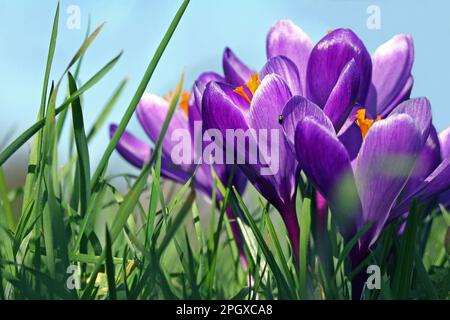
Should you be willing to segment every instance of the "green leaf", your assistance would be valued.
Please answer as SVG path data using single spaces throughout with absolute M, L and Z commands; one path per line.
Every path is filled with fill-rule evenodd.
M 87 140 L 90 141 L 104 124 L 107 118 L 116 104 L 124 89 L 125 88 L 128 81 L 127 79 L 124 79 L 113 93 L 111 97 L 106 104 L 99 114 L 98 118 L 94 121 L 94 124 L 87 135 Z
M 0 167 L 0 199 L 2 207 L 3 210 L 0 210 L 0 218 L 3 214 L 4 219 L 6 223 L 6 227 L 10 230 L 14 230 L 15 227 L 14 216 L 9 198 L 8 197 L 8 190 L 5 179 L 3 167 Z M 0 219 L 0 225 L 2 224 L 1 223 L 3 219 Z
M 287 298 L 291 299 L 296 298 L 296 294 L 292 291 L 278 266 L 278 265 L 269 248 L 266 244 L 262 235 L 259 229 L 254 220 L 250 214 L 241 197 L 234 187 L 233 188 L 234 192 L 238 202 L 243 211 L 246 218 L 260 248 L 270 268 L 274 275 L 277 282 L 280 293 L 280 298 Z
M 87 138 L 85 134 L 83 115 L 80 99 L 78 98 L 72 102 L 72 114 L 74 135 L 76 144 L 78 157 L 79 181 L 80 206 L 81 216 L 85 216 L 90 198 L 91 193 L 90 188 L 90 166 L 88 145 Z M 69 91 L 72 96 L 77 90 L 76 82 L 70 72 L 68 73 L 69 81 Z
M 300 283 L 300 297 L 303 299 L 307 298 L 307 291 L 306 293 L 307 285 L 306 281 L 307 279 L 307 260 L 308 242 L 310 233 L 311 225 L 311 199 L 304 197 L 303 201 L 300 222 L 300 265 L 299 269 Z
M 395 271 L 393 279 L 393 295 L 398 299 L 403 299 L 407 298 L 411 287 L 412 276 L 414 264 L 414 257 L 416 252 L 417 232 L 421 214 L 421 210 L 418 206 L 416 201 L 414 201 L 410 210 L 406 225 L 405 230 L 400 240 L 400 244 L 398 253 L 396 256 Z
M 107 227 L 105 231 L 106 235 L 105 254 L 106 260 L 105 262 L 108 287 L 109 296 L 110 300 L 117 300 L 117 296 L 115 280 L 115 268 L 113 259 L 112 248 L 112 244 L 110 234 L 108 229 Z
M 370 229 L 371 225 L 369 222 L 368 224 L 364 225 L 358 232 L 344 247 L 344 248 L 339 256 L 338 261 L 336 265 L 335 272 L 335 278 L 339 270 L 342 264 L 348 256 L 353 248 L 366 232 Z
M 107 22 L 103 22 L 100 26 L 96 28 L 92 34 L 85 40 L 72 59 L 68 65 L 63 75 L 70 70 L 69 69 L 76 63 L 76 61 L 82 57 L 87 49 L 91 44 L 97 36 L 106 23 Z

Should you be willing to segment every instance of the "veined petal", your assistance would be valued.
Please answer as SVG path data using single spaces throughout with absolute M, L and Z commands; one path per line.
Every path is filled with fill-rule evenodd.
M 207 84 L 212 81 L 218 81 L 223 82 L 224 78 L 218 74 L 214 72 L 203 72 L 198 78 L 196 82 L 195 82 L 191 91 L 188 107 L 188 118 L 190 134 L 191 134 L 192 144 L 194 146 L 195 160 L 198 160 L 199 156 L 198 151 L 200 150 L 195 150 L 195 143 L 198 138 L 200 142 L 202 138 L 202 132 L 195 126 L 196 122 L 202 121 L 201 113 L 202 105 L 203 94 Z
M 282 112 L 282 116 L 281 120 L 285 136 L 289 143 L 294 153 L 295 151 L 295 132 L 298 124 L 306 117 L 310 117 L 316 120 L 320 124 L 321 124 L 331 132 L 334 133 L 333 125 L 329 119 L 322 110 L 316 105 L 302 96 L 294 96 L 287 102 Z
M 221 83 L 211 82 L 207 86 L 203 96 L 203 102 L 202 113 L 204 129 L 218 129 L 222 134 L 226 148 L 226 153 L 233 152 L 233 157 L 236 163 L 238 158 L 245 160 L 239 166 L 258 191 L 268 199 L 272 204 L 280 206 L 282 203 L 278 195 L 273 175 L 261 176 L 261 165 L 256 161 L 251 164 L 250 157 L 250 153 L 254 156 L 258 154 L 257 145 L 257 141 L 254 134 L 249 130 L 248 115 L 249 111 L 239 106 L 235 103 L 239 96 L 233 92 L 232 86 Z M 245 145 L 241 145 L 236 141 L 238 137 L 233 137 L 233 141 L 228 141 L 227 136 L 227 129 L 232 129 L 236 136 L 240 133 L 245 140 Z M 255 150 L 249 146 L 256 146 Z
M 284 201 L 289 200 L 295 192 L 296 186 L 296 175 L 298 164 L 286 140 L 282 131 L 282 127 L 279 122 L 279 118 L 286 103 L 292 96 L 289 88 L 279 75 L 273 74 L 269 74 L 262 80 L 261 84 L 254 94 L 249 114 L 249 121 L 250 125 L 256 132 L 258 138 L 260 162 L 263 157 L 266 164 L 271 164 L 274 160 L 278 159 L 278 163 L 274 166 L 277 171 L 272 173 L 275 186 L 280 197 Z M 278 141 L 272 141 L 272 134 L 277 132 Z M 262 140 L 262 134 L 266 132 L 266 138 Z M 273 157 L 276 152 L 277 156 Z
M 136 113 L 139 121 L 150 139 L 155 143 L 159 136 L 169 108 L 169 102 L 158 96 L 149 93 L 145 93 L 138 104 Z M 172 149 L 178 142 L 172 140 L 172 135 L 174 131 L 178 129 L 185 130 L 188 135 L 189 133 L 188 119 L 181 108 L 177 108 L 175 111 L 168 128 L 162 144 L 162 149 L 163 153 L 166 157 L 170 157 Z
M 359 70 L 360 76 L 360 82 L 357 102 L 363 105 L 365 101 L 371 80 L 372 67 L 371 58 L 367 50 L 361 40 L 350 29 L 337 29 L 324 37 L 313 49 L 311 53 L 308 65 L 307 77 L 308 97 L 319 106 L 323 107 L 326 103 L 344 68 L 348 62 L 354 59 Z
M 440 145 L 437 133 L 435 128 L 431 126 L 430 134 L 429 135 L 427 141 L 423 147 L 421 152 L 417 160 L 413 171 L 407 183 L 403 189 L 402 194 L 403 197 L 407 197 L 415 192 L 415 190 L 420 184 L 423 181 L 438 167 L 441 162 L 441 154 Z
M 372 69 L 372 85 L 367 98 L 367 104 L 373 104 L 376 106 L 374 116 L 382 114 L 385 109 L 401 94 L 410 77 L 414 59 L 414 45 L 411 35 L 399 34 L 380 46 L 375 52 L 372 57 L 373 68 Z
M 221 130 L 224 137 L 226 136 L 226 129 L 241 129 L 246 130 L 249 128 L 245 114 L 246 111 L 244 107 L 247 103 L 244 98 L 233 92 L 233 87 L 224 83 L 212 82 L 207 85 L 203 95 L 202 106 L 202 116 L 205 129 L 209 129 L 212 128 Z
M 336 84 L 332 90 L 328 99 L 324 107 L 325 114 L 329 117 L 337 132 L 338 132 L 345 122 L 356 103 L 358 96 L 360 81 L 360 75 L 359 70 L 354 59 L 353 59 L 345 65 L 338 79 Z
M 257 73 L 252 70 L 247 66 L 234 54 L 230 48 L 226 48 L 223 55 L 223 68 L 226 82 L 236 86 L 240 86 L 246 83 L 250 79 L 251 75 Z
M 334 133 L 311 117 L 306 117 L 297 126 L 295 137 L 295 145 L 297 157 L 303 170 L 307 176 L 314 184 L 319 191 L 327 200 L 338 224 L 346 238 L 353 234 L 357 223 L 361 215 L 361 206 L 349 157 L 345 148 L 339 141 Z
M 443 159 L 450 158 L 450 127 L 448 127 L 448 128 L 439 134 L 439 138 L 440 142 L 441 150 L 442 157 Z
M 390 116 L 398 114 L 406 114 L 410 116 L 418 127 L 421 132 L 421 137 L 424 144 L 429 135 L 432 123 L 432 117 L 431 104 L 427 98 L 414 98 L 406 101 L 397 106 L 393 111 Z
M 293 95 L 302 95 L 302 87 L 300 78 L 298 70 L 296 65 L 291 60 L 286 57 L 282 56 L 275 56 L 277 57 L 270 58 L 260 72 L 260 78 L 263 79 L 266 75 L 274 73 L 278 75 L 283 79 L 290 89 Z
M 413 76 L 410 76 L 407 81 L 405 85 L 398 96 L 380 113 L 375 115 L 384 118 L 389 114 L 391 113 L 393 109 L 401 103 L 409 99 L 410 97 L 414 82 L 414 80 Z M 376 111 L 372 111 L 370 104 L 368 108 L 369 108 L 372 115 L 374 115 Z
M 279 20 L 271 27 L 268 33 L 266 43 L 267 57 L 270 58 L 277 56 L 285 56 L 287 57 L 296 64 L 300 76 L 302 87 L 302 92 L 306 94 L 306 78 L 308 62 L 310 54 L 314 45 L 310 37 L 299 27 L 290 20 Z
M 355 174 L 356 182 L 363 209 L 363 224 L 372 223 L 372 228 L 364 237 L 363 245 L 370 245 L 375 242 L 384 226 L 390 211 L 410 175 L 422 146 L 421 133 L 410 116 L 406 114 L 392 115 L 384 120 L 375 122 L 369 131 L 363 143 L 356 161 Z
M 338 137 L 341 142 L 346 148 L 350 158 L 352 160 L 356 158 L 358 154 L 361 147 L 363 141 L 360 129 L 358 125 L 353 121 L 343 133 L 339 133 Z

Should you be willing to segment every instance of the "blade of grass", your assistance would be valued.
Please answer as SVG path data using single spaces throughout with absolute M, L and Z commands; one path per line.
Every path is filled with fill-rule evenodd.
M 7 228 L 10 230 L 14 230 L 15 227 L 14 216 L 8 195 L 8 191 L 5 178 L 4 173 L 3 167 L 0 167 L 0 199 L 2 206 L 3 211 L 2 209 L 0 212 L 4 217 L 6 224 Z M 0 223 L 1 221 L 3 219 L 0 219 Z
M 311 199 L 307 197 L 304 197 L 302 206 L 300 222 L 300 264 L 299 268 L 300 288 L 300 297 L 303 299 L 307 298 L 307 291 L 306 293 L 307 285 L 307 260 L 308 242 L 310 233 L 311 225 Z
M 295 293 L 291 290 L 287 282 L 277 264 L 270 250 L 266 244 L 262 235 L 258 227 L 249 212 L 237 190 L 233 186 L 233 190 L 240 206 L 256 239 L 259 246 L 270 268 L 273 273 L 278 285 L 278 288 L 280 293 L 280 297 L 287 298 L 291 299 L 296 297 Z
M 188 0 L 184 0 L 169 27 L 166 33 L 158 47 L 155 54 L 146 70 L 142 79 L 124 115 L 121 120 L 115 133 L 111 139 L 102 157 L 96 170 L 93 175 L 91 182 L 91 188 L 93 189 L 104 173 L 109 161 L 110 157 L 117 145 L 121 136 L 124 132 L 126 127 L 134 113 L 137 106 L 147 86 L 160 59 L 187 7 L 190 1 Z
M 72 114 L 74 135 L 75 139 L 78 157 L 78 165 L 80 181 L 79 182 L 80 206 L 81 216 L 85 216 L 90 198 L 91 191 L 89 186 L 90 180 L 90 166 L 88 145 L 87 138 L 85 134 L 83 115 L 80 99 L 78 98 L 72 102 Z M 69 89 L 71 96 L 78 90 L 74 79 L 70 72 L 68 73 L 69 81 Z
M 44 122 L 45 111 L 47 99 L 48 84 L 49 84 L 51 70 L 56 44 L 58 29 L 60 6 L 59 0 L 57 6 L 54 18 L 49 47 L 45 71 L 40 105 L 37 120 Z M 28 200 L 31 194 L 37 167 L 42 137 L 42 133 L 39 133 L 34 142 L 30 154 L 28 164 L 28 170 L 24 190 L 24 199 L 23 203 L 28 203 Z M 16 151 L 25 141 L 23 143 L 9 150 L 11 154 L 4 160 L 0 160 L 1 166 L 6 159 Z M 1 159 L 4 152 L 1 152 L 0 159 Z M 8 151 L 8 147 L 6 147 L 4 151 Z
M 105 249 L 106 253 L 105 255 L 106 259 L 105 263 L 108 286 L 109 298 L 111 300 L 117 300 L 116 284 L 115 277 L 115 268 L 113 259 L 112 248 L 112 244 L 110 234 L 107 227 L 106 226 L 105 235 L 106 233 L 106 238 Z
M 117 217 L 111 228 L 111 240 L 113 244 L 116 239 L 125 225 L 127 220 L 137 203 L 140 195 L 145 185 L 157 153 L 153 152 L 149 161 L 145 166 L 138 177 L 133 186 L 128 192 L 117 213 Z M 179 100 L 184 79 L 184 74 L 183 74 L 178 85 L 170 104 L 169 109 L 161 129 L 160 135 L 155 145 L 155 150 L 157 150 L 161 147 L 162 141 L 165 135 L 174 112 Z M 90 280 L 81 297 L 86 298 L 91 296 L 94 289 L 95 281 L 97 275 L 101 268 L 103 260 L 106 256 L 102 254 L 101 258 L 94 267 L 90 277 Z M 76 254 L 83 234 L 81 231 L 78 236 L 78 240 L 74 252 Z M 82 225 L 86 225 L 89 218 L 89 214 L 87 214 L 84 219 L 86 220 Z
M 0 154 L 0 166 L 4 164 L 15 152 L 33 136 L 43 128 L 45 124 L 45 119 L 41 119 L 34 124 L 26 130 L 3 150 Z M 111 60 L 82 86 L 79 89 L 75 94 L 67 99 L 55 110 L 55 114 L 57 115 L 68 107 L 71 103 L 94 85 L 108 73 L 121 57 L 122 53 Z M 31 163 L 29 166 L 29 171 L 34 170 L 35 164 Z
M 113 93 L 113 94 L 104 107 L 101 111 L 98 117 L 95 121 L 94 124 L 89 131 L 87 135 L 88 142 L 89 141 L 90 141 L 104 124 L 107 118 L 116 104 L 123 91 L 127 84 L 128 80 L 129 79 L 123 79 L 117 88 Z

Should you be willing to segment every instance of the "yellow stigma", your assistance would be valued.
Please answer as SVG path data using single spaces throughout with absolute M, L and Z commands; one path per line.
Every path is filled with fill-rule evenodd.
M 252 74 L 250 79 L 245 85 L 248 89 L 252 95 L 252 97 L 260 85 L 262 83 L 260 82 L 258 74 Z M 244 98 L 250 103 L 251 103 L 251 99 L 248 95 L 243 85 L 235 89 L 234 92 L 238 94 Z
M 366 109 L 359 109 L 356 114 L 356 123 L 359 127 L 363 138 L 364 140 L 370 128 L 373 124 L 375 121 L 371 119 L 367 119 L 366 116 Z M 377 121 L 381 120 L 381 116 L 377 116 L 376 121 Z
M 184 90 L 181 94 L 179 102 L 179 107 L 183 110 L 186 115 L 187 117 L 188 115 L 188 106 L 190 95 L 190 93 L 185 91 Z M 174 95 L 174 93 L 171 89 L 163 98 L 163 99 L 169 102 L 171 101 Z

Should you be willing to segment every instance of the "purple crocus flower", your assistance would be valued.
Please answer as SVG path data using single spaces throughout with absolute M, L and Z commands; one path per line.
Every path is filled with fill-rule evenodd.
M 357 105 L 351 113 L 344 125 L 335 119 L 331 113 L 327 112 L 339 134 L 339 138 L 343 141 L 349 152 L 352 159 L 356 156 L 362 142 L 359 128 L 355 124 L 357 110 L 365 107 L 368 116 L 374 119 L 378 116 L 385 117 L 400 103 L 408 99 L 414 82 L 411 73 L 414 60 L 414 47 L 412 38 L 405 34 L 399 34 L 380 46 L 371 56 L 360 39 L 349 29 L 337 29 L 330 32 L 315 45 L 307 34 L 290 20 L 279 20 L 271 27 L 267 39 L 267 54 L 269 58 L 280 55 L 285 56 L 295 63 L 298 69 L 302 83 L 303 95 L 323 109 L 331 94 L 346 65 L 353 59 L 356 63 L 359 75 L 359 87 L 357 95 Z M 342 111 L 336 114 L 343 115 Z
M 258 75 L 254 74 L 250 76 L 250 80 L 245 87 L 222 82 L 211 82 L 207 85 L 203 98 L 203 117 L 205 129 L 219 130 L 223 137 L 229 137 L 226 130 L 241 131 L 248 141 L 240 143 L 233 138 L 224 140 L 224 144 L 228 154 L 232 145 L 232 153 L 236 152 L 234 160 L 260 193 L 279 211 L 285 223 L 295 258 L 298 259 L 299 253 L 299 229 L 295 205 L 295 200 L 299 169 L 298 164 L 286 140 L 282 134 L 277 134 L 277 141 L 272 141 L 273 137 L 269 132 L 267 138 L 267 152 L 263 152 L 261 146 L 258 142 L 261 130 L 279 130 L 279 116 L 285 104 L 293 95 L 287 81 L 280 75 L 282 67 L 278 73 L 265 74 L 264 70 L 279 67 L 274 61 L 269 61 L 261 73 L 261 82 Z M 252 154 L 263 154 L 262 158 L 272 155 L 277 151 L 279 167 L 273 172 L 263 165 L 264 161 L 260 158 L 254 162 L 250 161 Z M 239 83 L 236 74 L 226 71 L 225 75 L 232 80 L 231 83 Z M 263 169 L 270 170 L 266 174 L 262 174 Z M 284 69 L 284 71 L 289 72 L 295 69 Z M 251 144 L 256 150 L 252 151 Z M 244 160 L 239 162 L 238 158 Z M 296 67 L 292 63 L 291 67 Z
M 207 85 L 203 99 L 203 110 L 204 128 L 209 129 L 219 129 L 223 137 L 227 136 L 227 129 L 241 130 L 247 132 L 253 130 L 257 134 L 248 137 L 250 144 L 257 145 L 256 153 L 260 153 L 263 148 L 259 143 L 257 130 L 273 130 L 278 131 L 283 128 L 279 125 L 283 120 L 283 109 L 287 102 L 294 96 L 300 96 L 304 94 L 304 90 L 299 70 L 295 63 L 285 56 L 277 56 L 271 57 L 258 74 L 257 74 L 238 59 L 230 49 L 225 49 L 223 63 L 225 78 L 225 82 L 216 81 Z M 226 145 L 232 145 L 238 158 L 246 159 L 247 163 L 241 163 L 240 167 L 259 192 L 279 211 L 285 223 L 295 256 L 299 255 L 299 230 L 295 206 L 296 191 L 300 169 L 297 162 L 292 148 L 282 132 L 276 146 L 276 150 L 269 148 L 268 153 L 278 152 L 279 156 L 280 169 L 267 175 L 261 174 L 261 163 L 248 163 L 251 156 L 251 148 L 242 146 L 242 149 L 232 141 L 226 141 Z M 351 111 L 356 100 L 359 86 L 359 75 L 356 63 L 353 59 L 344 66 L 337 82 L 324 106 L 325 113 L 333 120 L 333 124 L 337 127 L 342 125 Z M 273 48 L 269 44 L 268 51 Z M 269 146 L 273 140 L 269 139 Z
M 304 98 L 297 97 L 295 102 L 298 115 L 302 112 L 309 113 L 306 117 L 298 118 L 295 134 L 295 148 L 298 159 L 306 175 L 325 198 L 344 237 L 347 241 L 352 237 L 365 225 L 371 223 L 371 228 L 362 238 L 351 254 L 352 261 L 355 268 L 367 255 L 370 247 L 376 241 L 388 220 L 390 213 L 409 178 L 429 134 L 431 126 L 431 110 L 427 99 L 417 99 L 404 102 L 395 114 L 371 123 L 356 159 L 352 161 L 344 145 L 338 138 L 330 122 L 319 107 Z M 363 289 L 355 287 L 355 297 Z M 297 119 L 288 119 L 294 123 Z
M 223 78 L 214 73 L 203 73 L 194 86 L 191 93 L 183 92 L 180 101 L 180 106 L 174 114 L 162 143 L 161 168 L 161 175 L 165 178 L 184 184 L 194 175 L 193 183 L 195 188 L 203 194 L 210 198 L 215 191 L 218 201 L 224 200 L 221 192 L 214 190 L 214 181 L 211 170 L 211 166 L 203 161 L 197 166 L 198 160 L 201 155 L 196 154 L 195 139 L 201 139 L 201 132 L 195 132 L 195 121 L 201 121 L 201 101 L 205 84 L 212 80 L 222 80 Z M 152 142 L 155 143 L 158 138 L 169 108 L 170 95 L 163 98 L 152 94 L 146 93 L 141 99 L 137 108 L 137 116 L 139 121 Z M 117 151 L 129 162 L 140 169 L 150 158 L 153 151 L 150 145 L 135 137 L 130 132 L 125 132 L 117 145 Z M 172 140 L 172 134 L 181 128 L 190 135 L 192 162 L 184 164 L 174 164 L 171 157 L 172 152 L 178 142 Z M 247 269 L 247 262 L 244 252 L 244 244 L 235 215 L 228 205 L 226 211 L 238 248 L 243 268 Z M 222 164 L 214 164 L 213 168 L 217 176 L 224 185 L 228 184 L 232 170 L 232 166 Z M 239 193 L 243 193 L 247 181 L 244 175 L 237 169 L 234 173 L 232 184 Z M 110 125 L 110 135 L 112 136 L 117 129 L 117 125 Z

